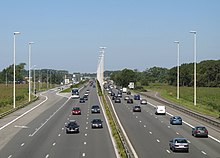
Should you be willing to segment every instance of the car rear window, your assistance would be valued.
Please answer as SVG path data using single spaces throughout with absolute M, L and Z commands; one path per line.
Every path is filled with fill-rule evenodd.
M 176 139 L 175 142 L 178 143 L 188 143 L 186 139 Z

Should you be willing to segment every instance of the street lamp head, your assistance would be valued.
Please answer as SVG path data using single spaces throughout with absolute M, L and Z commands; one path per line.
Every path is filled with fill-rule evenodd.
M 34 42 L 29 42 L 29 44 L 34 44 Z
M 196 31 L 190 31 L 190 33 L 196 34 Z
M 21 33 L 19 32 L 14 32 L 14 35 L 19 34 Z
M 175 41 L 173 42 L 179 44 L 179 41 Z
M 106 47 L 100 47 L 100 49 L 106 49 Z

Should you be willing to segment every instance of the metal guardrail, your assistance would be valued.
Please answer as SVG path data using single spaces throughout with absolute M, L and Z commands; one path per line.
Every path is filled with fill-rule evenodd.
M 154 100 L 167 105 L 182 112 L 194 117 L 206 122 L 211 124 L 217 127 L 220 127 L 220 120 L 219 122 L 207 117 L 195 112 L 188 109 L 184 107 L 174 104 L 160 98 L 152 96 L 153 95 L 148 95 L 144 93 L 138 93 L 144 96 L 148 97 Z
M 119 136 L 119 137 L 124 149 L 125 149 L 126 157 L 129 158 L 134 158 L 133 154 L 132 154 L 131 150 L 127 144 L 128 144 L 119 125 L 115 116 L 114 112 L 112 112 L 113 110 L 111 106 L 109 106 L 110 102 L 109 104 L 110 100 L 108 99 L 106 99 L 105 93 L 104 95 L 103 95 L 105 99 L 108 103 L 108 107 L 110 108 L 110 112 L 113 119 L 113 121 L 116 127 L 117 132 Z
M 19 109 L 20 109 L 35 101 L 39 98 L 38 96 L 35 98 L 30 102 L 28 102 L 22 105 L 18 106 L 15 108 L 9 110 L 5 112 L 0 114 L 0 119 L 18 110 Z

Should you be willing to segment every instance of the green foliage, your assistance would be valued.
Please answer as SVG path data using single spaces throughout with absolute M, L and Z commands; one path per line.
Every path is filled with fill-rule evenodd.
M 176 86 L 172 86 L 165 84 L 158 83 L 154 84 L 149 84 L 151 85 L 144 88 L 149 89 L 160 92 L 161 96 L 169 100 L 179 104 L 187 107 L 198 112 L 212 116 L 217 117 L 219 116 L 220 112 L 220 89 L 218 88 L 202 87 L 198 87 L 197 90 L 197 104 L 195 107 L 193 103 L 194 91 L 193 87 L 180 87 L 180 98 L 178 101 L 176 98 Z
M 106 96 L 102 94 L 101 88 L 99 83 L 97 80 L 96 84 L 98 88 L 98 93 L 101 98 L 104 105 L 104 107 L 109 123 L 109 124 L 111 128 L 112 134 L 114 138 L 117 145 L 118 150 L 119 152 L 119 156 L 120 154 L 121 158 L 125 158 L 127 157 L 126 154 L 125 150 L 121 141 L 119 135 L 117 131 L 116 125 L 113 120 L 113 119 L 109 106 L 106 101 L 105 97 Z

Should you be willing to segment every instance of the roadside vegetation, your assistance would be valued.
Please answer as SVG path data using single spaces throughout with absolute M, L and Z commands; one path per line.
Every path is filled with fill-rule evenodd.
M 85 84 L 85 83 L 89 81 L 87 80 L 83 80 L 85 81 L 80 81 L 79 83 L 71 85 L 70 87 L 61 91 L 60 93 L 70 93 L 73 87 L 74 88 L 79 88 Z
M 1 114 L 12 109 L 13 109 L 13 84 L 0 84 L 0 114 Z M 16 84 L 16 98 L 15 96 L 16 102 L 16 107 L 22 106 L 27 104 L 29 100 L 29 93 L 28 88 L 29 90 L 29 85 L 27 84 Z M 56 86 L 55 84 L 51 84 L 47 85 L 46 83 L 40 83 L 42 84 L 36 83 L 36 87 L 37 91 L 42 91 L 48 89 L 46 88 L 51 88 Z M 33 100 L 37 98 L 33 95 L 31 95 L 31 100 Z M 33 88 L 33 83 L 32 86 Z
M 151 90 L 158 92 L 159 92 L 162 97 L 168 100 L 178 104 L 186 107 L 194 111 L 211 116 L 216 117 L 216 118 L 220 116 L 220 88 L 200 87 L 197 88 L 197 104 L 195 107 L 194 102 L 194 91 L 193 87 L 180 87 L 180 100 L 176 99 L 177 94 L 176 93 L 176 86 L 172 86 L 165 84 L 158 83 L 154 83 L 144 87 L 144 89 Z
M 126 87 L 128 86 L 130 82 L 135 82 L 135 90 L 142 91 L 146 91 L 146 89 L 154 90 L 155 91 L 160 92 L 161 96 L 173 102 L 186 107 L 197 112 L 208 115 L 216 117 L 220 117 L 220 60 L 207 60 L 201 62 L 197 64 L 197 106 L 194 106 L 193 102 L 194 94 L 193 86 L 194 84 L 193 67 L 193 63 L 185 64 L 180 65 L 180 98 L 178 101 L 176 98 L 177 73 L 177 66 L 170 69 L 158 67 L 154 67 L 147 69 L 142 72 L 140 72 L 137 70 L 124 69 L 120 71 L 115 71 L 111 73 L 110 78 L 116 85 Z
M 96 86 L 98 89 L 98 94 L 101 98 L 104 105 L 105 111 L 108 118 L 109 123 L 111 128 L 112 134 L 114 138 L 117 145 L 117 147 L 119 154 L 121 158 L 125 158 L 127 157 L 126 154 L 125 150 L 119 136 L 116 125 L 115 124 L 110 110 L 109 106 L 106 101 L 105 96 L 105 94 L 102 94 L 101 88 L 99 83 L 97 80 L 97 86 Z

